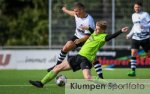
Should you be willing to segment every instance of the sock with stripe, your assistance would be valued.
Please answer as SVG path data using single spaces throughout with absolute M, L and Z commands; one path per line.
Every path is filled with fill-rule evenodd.
M 131 61 L 131 67 L 132 71 L 134 71 L 135 73 L 136 67 L 136 57 L 131 57 L 130 63 Z
M 101 65 L 98 61 L 96 61 L 92 64 L 94 64 L 95 71 L 96 71 L 100 79 L 101 77 L 103 80 L 103 75 Z
M 60 54 L 59 55 L 57 60 L 57 64 L 55 65 L 57 65 L 61 63 L 62 63 L 62 62 L 65 58 L 67 54 L 67 53 L 61 50 Z

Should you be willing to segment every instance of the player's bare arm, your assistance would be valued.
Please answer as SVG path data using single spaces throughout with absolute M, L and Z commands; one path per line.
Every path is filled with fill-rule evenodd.
M 75 41 L 74 40 L 75 44 L 80 44 L 78 43 L 85 42 L 89 37 L 89 35 L 85 35 L 83 38 L 77 39 Z
M 68 10 L 65 5 L 64 7 L 63 5 L 62 10 L 63 12 L 71 16 L 75 16 L 75 12 L 72 10 Z

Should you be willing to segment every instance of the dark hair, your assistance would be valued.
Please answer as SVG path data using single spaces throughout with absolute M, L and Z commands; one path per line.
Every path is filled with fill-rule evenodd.
M 85 7 L 82 3 L 78 2 L 77 2 L 75 3 L 74 4 L 74 8 L 85 9 Z
M 136 4 L 142 7 L 143 6 L 141 1 L 136 0 L 134 3 L 134 6 Z

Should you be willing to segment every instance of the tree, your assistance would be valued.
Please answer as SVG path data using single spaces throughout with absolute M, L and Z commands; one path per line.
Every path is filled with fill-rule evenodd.
M 33 46 L 44 45 L 48 45 L 48 0 L 9 0 L 1 0 L 0 3 L 1 14 L 0 25 L 0 37 L 1 35 L 0 45 L 5 46 L 14 46 L 12 45 L 19 46 Z

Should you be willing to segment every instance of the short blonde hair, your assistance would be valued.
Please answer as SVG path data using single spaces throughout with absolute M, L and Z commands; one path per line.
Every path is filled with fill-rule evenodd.
M 97 25 L 101 27 L 101 29 L 106 30 L 107 28 L 107 21 L 103 20 L 100 20 L 96 22 Z

